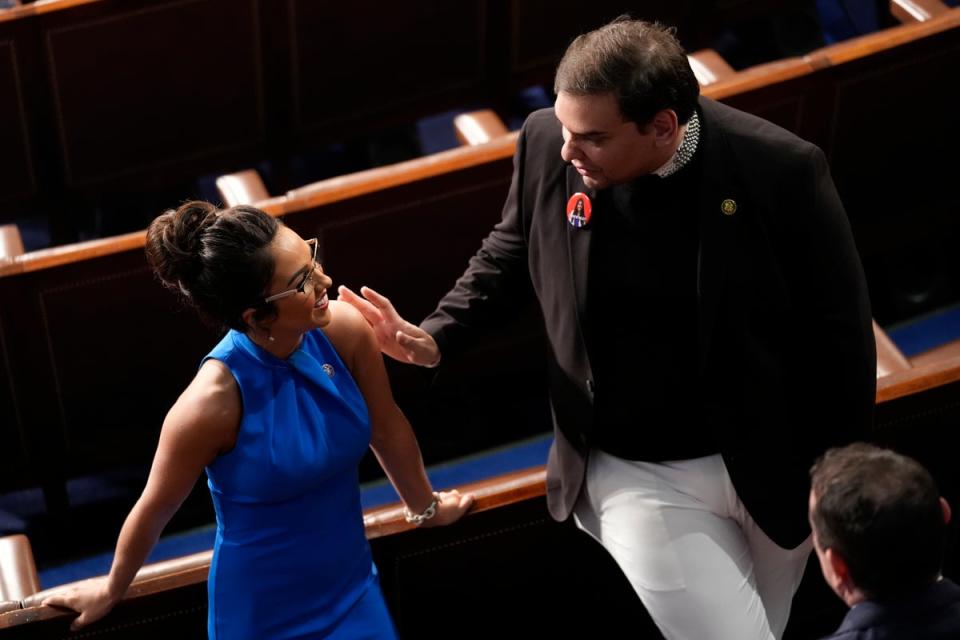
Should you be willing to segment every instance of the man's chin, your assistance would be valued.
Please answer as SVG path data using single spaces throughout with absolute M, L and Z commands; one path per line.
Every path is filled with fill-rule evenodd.
M 592 190 L 598 190 L 606 188 L 608 185 L 607 181 L 603 179 L 598 179 L 593 177 L 587 176 L 582 176 L 582 181 L 586 187 Z

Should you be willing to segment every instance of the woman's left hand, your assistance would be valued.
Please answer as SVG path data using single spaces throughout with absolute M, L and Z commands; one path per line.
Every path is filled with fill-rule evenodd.
M 462 495 L 456 490 L 437 492 L 440 498 L 436 508 L 436 514 L 431 518 L 423 522 L 422 527 L 427 527 L 447 525 L 456 521 L 462 517 L 472 506 L 474 502 L 474 498 L 473 494 L 466 494 Z

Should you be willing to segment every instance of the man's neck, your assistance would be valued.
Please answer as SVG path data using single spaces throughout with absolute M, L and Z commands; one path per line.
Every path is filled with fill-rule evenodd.
M 853 589 L 844 593 L 841 597 L 847 606 L 851 608 L 857 604 L 868 599 L 863 592 L 856 588 Z
M 668 149 L 665 159 L 656 170 L 651 173 L 662 178 L 667 177 L 677 172 L 687 165 L 698 147 L 700 134 L 700 126 L 698 113 L 694 112 L 689 121 L 679 128 L 675 139 Z

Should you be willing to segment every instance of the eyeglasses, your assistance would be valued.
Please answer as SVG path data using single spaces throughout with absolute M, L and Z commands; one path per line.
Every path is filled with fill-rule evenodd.
M 319 266 L 316 259 L 318 247 L 318 242 L 317 237 L 304 241 L 312 247 L 311 266 L 310 271 L 304 275 L 301 281 L 296 287 L 264 298 L 262 302 L 264 304 L 300 293 L 305 293 L 308 284 L 310 284 L 312 290 L 313 279 Z

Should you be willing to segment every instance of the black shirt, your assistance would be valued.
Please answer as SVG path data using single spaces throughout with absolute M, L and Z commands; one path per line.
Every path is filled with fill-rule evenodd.
M 698 189 L 701 167 L 699 151 L 682 169 L 665 178 L 653 175 L 598 192 L 593 210 L 587 301 L 587 337 L 595 385 L 593 446 L 619 457 L 636 460 L 659 461 L 695 458 L 719 452 L 700 400 L 697 279 L 698 247 Z

